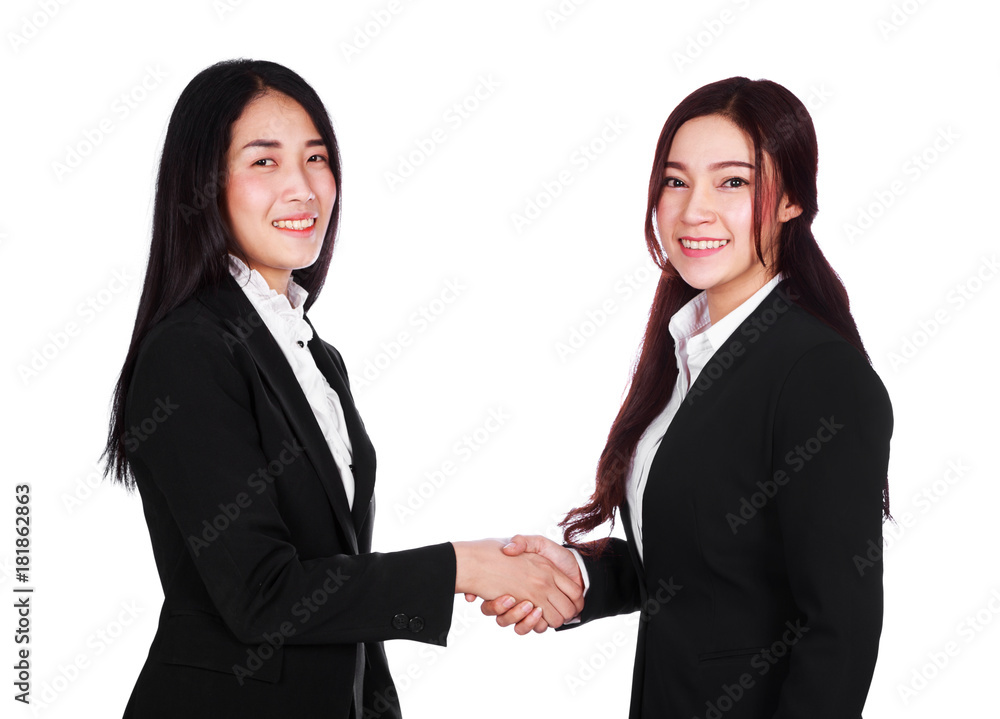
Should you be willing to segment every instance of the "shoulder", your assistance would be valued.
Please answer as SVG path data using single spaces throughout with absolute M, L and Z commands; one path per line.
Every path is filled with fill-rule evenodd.
M 786 343 L 786 365 L 779 396 L 779 406 L 815 409 L 826 406 L 842 406 L 867 413 L 872 421 L 891 425 L 892 410 L 888 393 L 881 379 L 862 352 L 823 322 L 796 305 L 789 315 Z
M 198 354 L 222 348 L 231 348 L 232 342 L 227 341 L 227 337 L 232 335 L 230 329 L 218 316 L 203 305 L 196 295 L 172 310 L 152 327 L 140 343 L 138 352 L 137 363 L 150 357 L 166 355 L 176 357 L 189 353 Z
M 228 384 L 232 379 L 245 374 L 252 361 L 245 351 L 240 323 L 222 316 L 202 301 L 202 293 L 198 293 L 172 310 L 151 328 L 139 344 L 129 395 L 133 395 L 133 390 L 140 391 L 182 385 L 196 387 L 222 383 Z

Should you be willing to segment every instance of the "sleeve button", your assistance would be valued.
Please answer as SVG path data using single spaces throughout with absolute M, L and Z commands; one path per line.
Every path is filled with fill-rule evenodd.
M 414 617 L 409 620 L 408 627 L 410 631 L 414 633 L 418 633 L 422 631 L 424 627 L 424 620 L 420 617 Z
M 394 616 L 392 620 L 392 626 L 396 629 L 406 629 L 408 626 L 409 618 L 406 614 L 400 613 Z

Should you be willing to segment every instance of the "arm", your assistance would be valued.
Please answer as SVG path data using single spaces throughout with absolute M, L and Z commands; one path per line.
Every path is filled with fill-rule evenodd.
M 840 341 L 819 346 L 804 355 L 787 377 L 777 405 L 774 429 L 774 465 L 790 469 L 790 481 L 775 495 L 789 583 L 805 629 L 792 647 L 789 674 L 782 687 L 777 719 L 796 717 L 860 717 L 875 665 L 882 619 L 882 564 L 859 568 L 854 560 L 873 540 L 881 546 L 882 488 L 886 475 L 892 423 L 891 405 L 882 383 L 857 351 Z
M 130 444 L 130 459 L 148 491 L 160 493 L 215 607 L 233 634 L 244 643 L 256 643 L 279 631 L 290 644 L 374 642 L 403 637 L 443 645 L 451 624 L 452 595 L 462 581 L 470 582 L 475 591 L 486 591 L 492 586 L 479 575 L 459 577 L 456 554 L 472 556 L 448 543 L 399 552 L 333 556 L 310 559 L 300 558 L 280 510 L 275 486 L 282 478 L 267 475 L 269 458 L 262 451 L 247 378 L 256 371 L 251 358 L 209 326 L 192 323 L 166 326 L 149 337 L 140 356 L 129 392 L 128 426 L 141 425 L 159 401 L 168 402 L 172 413 Z M 205 525 L 233 506 L 239 511 L 211 541 L 191 541 L 204 536 Z M 393 617 L 400 613 L 423 618 L 424 625 L 418 633 L 408 626 L 393 626 Z

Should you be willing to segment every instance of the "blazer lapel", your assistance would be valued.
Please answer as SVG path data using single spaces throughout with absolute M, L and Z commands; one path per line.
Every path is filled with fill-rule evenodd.
M 202 293 L 201 301 L 219 315 L 235 339 L 246 346 L 265 381 L 270 385 L 295 433 L 298 437 L 323 486 L 349 546 L 353 552 L 358 553 L 357 534 L 341 477 L 328 444 L 296 377 L 281 349 L 234 278 L 227 275 L 222 287 Z
M 356 531 L 360 532 L 366 517 L 373 494 L 375 479 L 376 460 L 374 448 L 367 434 L 350 392 L 347 379 L 318 335 L 313 326 L 313 338 L 308 345 L 318 367 L 340 398 L 351 442 L 353 458 L 352 467 L 355 483 L 355 488 L 352 512 Z M 312 323 L 306 319 L 312 328 Z
M 786 309 L 791 302 L 784 289 L 786 280 L 773 289 L 735 330 L 723 341 L 710 358 L 680 405 L 664 436 L 661 447 L 678 434 L 684 432 L 690 423 L 688 416 L 691 412 L 709 411 L 712 406 L 712 399 L 732 381 L 753 350 L 753 345 L 766 336 L 764 332 L 778 321 L 784 310 L 779 311 L 771 322 L 762 321 L 762 316 L 780 300 Z M 731 350 L 735 345 L 741 349 L 737 354 Z M 765 326 L 763 331 L 757 328 Z

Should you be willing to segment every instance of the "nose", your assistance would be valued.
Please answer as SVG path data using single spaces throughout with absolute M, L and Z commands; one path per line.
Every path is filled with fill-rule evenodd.
M 684 207 L 681 218 L 685 224 L 693 226 L 713 221 L 716 215 L 711 184 L 707 183 L 697 183 L 688 194 L 687 202 Z
M 294 201 L 307 202 L 312 200 L 316 197 L 311 184 L 309 174 L 304 166 L 296 165 L 286 166 L 286 172 L 285 185 L 283 195 L 283 200 L 287 202 L 296 202 Z

